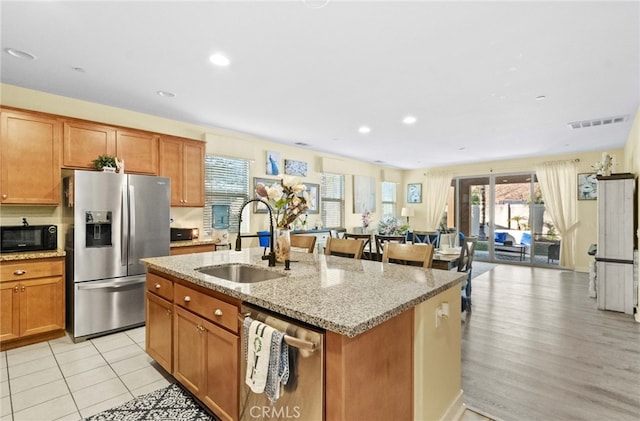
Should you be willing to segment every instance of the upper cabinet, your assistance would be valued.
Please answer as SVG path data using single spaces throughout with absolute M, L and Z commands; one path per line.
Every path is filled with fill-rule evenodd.
M 46 114 L 22 112 L 11 110 L 0 110 L 0 204 L 52 205 L 59 205 L 61 198 L 61 150 L 62 124 L 60 120 Z
M 158 134 L 134 130 L 118 129 L 116 132 L 116 156 L 120 159 L 125 161 L 125 172 L 130 173 L 150 174 L 154 175 L 158 174 Z
M 116 156 L 116 129 L 112 127 L 85 122 L 66 120 L 64 124 L 63 151 L 63 166 L 66 168 L 94 168 L 93 161 L 100 155 L 112 155 Z
M 193 140 L 167 136 L 162 136 L 160 140 L 160 152 L 159 175 L 169 177 L 171 181 L 171 206 L 196 207 L 204 207 L 204 165 L 205 143 Z

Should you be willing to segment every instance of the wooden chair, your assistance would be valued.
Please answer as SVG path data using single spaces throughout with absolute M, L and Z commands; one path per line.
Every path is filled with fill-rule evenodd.
M 406 243 L 406 237 L 402 235 L 395 235 L 397 236 L 389 235 L 380 235 L 376 234 L 375 237 L 376 251 L 379 262 L 382 260 L 384 245 L 386 242 Z
M 412 240 L 413 244 L 427 244 L 432 245 L 436 248 L 439 248 L 440 240 L 440 231 L 413 231 Z
M 364 241 L 360 239 L 344 239 L 328 237 L 325 248 L 325 255 L 331 255 L 345 257 L 351 257 L 355 259 L 361 259 L 364 246 Z
M 472 288 L 471 284 L 472 270 L 472 264 L 477 243 L 477 237 L 466 237 L 462 242 L 457 272 L 467 272 L 467 280 L 462 283 L 462 311 L 471 311 L 471 296 Z
M 364 242 L 362 258 L 368 260 L 373 260 L 372 254 L 373 250 L 371 242 L 371 234 L 364 234 L 344 233 L 343 238 L 346 239 L 356 239 L 361 240 Z
M 306 249 L 308 253 L 313 253 L 314 251 L 316 241 L 317 237 L 313 235 L 299 235 L 291 234 L 290 237 L 291 247 Z
M 382 263 L 399 263 L 409 265 L 421 266 L 427 268 L 431 268 L 435 247 L 432 245 L 427 245 L 405 244 L 393 242 L 386 242 L 384 245 L 384 250 L 382 258 Z

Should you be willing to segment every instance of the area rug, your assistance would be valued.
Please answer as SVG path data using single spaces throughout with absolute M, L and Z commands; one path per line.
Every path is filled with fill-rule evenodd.
M 90 421 L 130 421 L 163 420 L 206 421 L 219 421 L 214 417 L 204 410 L 194 399 L 189 393 L 176 384 L 172 384 L 164 388 L 136 398 L 118 407 L 107 410 L 90 417 L 85 420 Z

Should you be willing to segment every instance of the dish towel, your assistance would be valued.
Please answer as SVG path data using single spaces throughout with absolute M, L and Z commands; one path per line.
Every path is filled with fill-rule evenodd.
M 280 397 L 280 385 L 288 383 L 289 375 L 289 357 L 288 346 L 284 341 L 284 333 L 280 332 L 265 324 L 247 317 L 244 321 L 245 358 L 247 359 L 247 370 L 245 378 L 245 382 L 254 393 L 265 393 L 272 403 Z

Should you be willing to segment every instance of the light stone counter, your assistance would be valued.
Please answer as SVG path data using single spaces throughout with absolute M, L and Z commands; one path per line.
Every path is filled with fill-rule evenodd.
M 261 259 L 263 248 L 253 248 L 240 251 L 223 251 L 141 259 L 149 269 L 175 276 L 186 281 L 211 289 L 286 316 L 350 337 L 356 336 L 418 304 L 460 283 L 466 278 L 467 274 L 433 269 L 426 269 L 400 265 L 298 252 L 292 252 L 291 271 L 284 271 L 284 264 L 278 263 L 276 267 L 269 268 L 266 260 Z M 283 274 L 281 278 L 250 284 L 244 284 L 228 281 L 198 272 L 196 268 L 236 263 L 260 267 Z
M 61 257 L 65 257 L 67 253 L 63 250 L 52 250 L 48 251 L 30 251 L 10 253 L 0 253 L 0 261 L 10 261 L 27 260 L 48 258 Z

